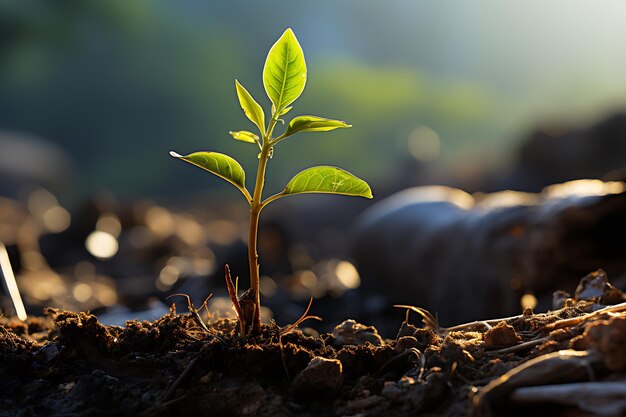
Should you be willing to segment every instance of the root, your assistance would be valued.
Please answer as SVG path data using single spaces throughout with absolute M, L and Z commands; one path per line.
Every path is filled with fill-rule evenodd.
M 169 295 L 166 299 L 177 296 L 181 296 L 187 298 L 187 305 L 188 309 L 197 325 L 212 336 L 223 344 L 227 345 L 226 341 L 220 336 L 212 329 L 210 329 L 202 319 L 199 313 L 203 308 L 208 310 L 207 303 L 212 296 L 212 293 L 206 298 L 200 308 L 201 309 L 196 309 L 195 305 L 191 301 L 189 295 L 180 293 Z
M 307 320 L 311 319 L 321 321 L 323 319 L 317 316 L 307 315 L 312 305 L 313 297 L 311 297 L 307 307 L 304 312 L 299 319 L 292 324 L 278 329 L 278 342 L 281 355 L 281 359 L 285 373 L 288 379 L 291 380 L 291 378 L 285 361 L 284 352 L 284 348 L 282 342 L 282 337 L 296 330 L 300 324 Z
M 288 334 L 294 331 L 301 324 L 305 321 L 311 319 L 315 320 L 322 321 L 322 317 L 311 315 L 307 315 L 312 305 L 313 298 L 311 297 L 307 307 L 303 314 L 301 315 L 299 319 L 292 324 L 286 326 L 279 331 L 281 336 Z

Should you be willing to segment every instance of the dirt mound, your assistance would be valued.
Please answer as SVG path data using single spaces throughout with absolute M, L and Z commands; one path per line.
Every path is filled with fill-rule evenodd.
M 275 325 L 264 325 L 261 334 L 253 338 L 239 338 L 235 321 L 222 319 L 209 322 L 205 331 L 192 314 L 177 314 L 175 308 L 155 322 L 129 321 L 124 328 L 102 325 L 94 315 L 48 309 L 46 318 L 33 318 L 24 323 L 0 317 L 0 416 L 192 416 L 292 416 L 347 415 L 374 416 L 434 415 L 459 416 L 522 415 L 531 411 L 537 415 L 558 415 L 577 408 L 588 414 L 618 415 L 626 410 L 624 373 L 626 366 L 626 303 L 605 307 L 602 293 L 590 299 L 566 298 L 563 308 L 540 315 L 526 310 L 523 315 L 442 328 L 426 310 L 414 309 L 423 317 L 419 327 L 405 320 L 395 340 L 382 340 L 375 329 L 349 320 L 337 326 L 334 333 L 311 336 L 299 331 L 287 332 Z

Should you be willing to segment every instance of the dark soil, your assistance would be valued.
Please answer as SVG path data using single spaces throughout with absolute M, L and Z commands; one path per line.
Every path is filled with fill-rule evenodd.
M 26 322 L 0 317 L 0 416 L 407 416 L 522 415 L 532 411 L 533 415 L 594 415 L 582 402 L 584 396 L 570 396 L 568 405 L 533 400 L 533 394 L 519 388 L 591 381 L 606 383 L 625 380 L 626 365 L 626 316 L 623 295 L 612 293 L 618 305 L 607 309 L 599 296 L 591 300 L 569 298 L 562 309 L 540 315 L 528 311 L 516 317 L 442 329 L 426 311 L 419 327 L 404 321 L 395 340 L 382 340 L 374 328 L 347 321 L 338 326 L 332 334 L 317 335 L 314 331 L 286 333 L 276 325 L 264 325 L 260 336 L 244 339 L 238 337 L 234 320 L 221 319 L 210 321 L 207 333 L 190 313 L 177 314 L 175 309 L 155 322 L 129 321 L 124 328 L 101 325 L 93 315 L 49 309 L 46 318 L 30 318 Z M 582 414 L 571 411 L 587 410 Z

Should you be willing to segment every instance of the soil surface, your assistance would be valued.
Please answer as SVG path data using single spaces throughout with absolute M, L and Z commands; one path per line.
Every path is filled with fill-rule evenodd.
M 557 416 L 622 415 L 626 410 L 626 296 L 609 284 L 601 270 L 583 279 L 575 295 L 557 292 L 554 311 L 537 315 L 529 310 L 515 317 L 471 323 L 450 328 L 440 328 L 435 318 L 423 309 L 407 307 L 407 320 L 401 326 L 395 339 L 382 340 L 375 329 L 347 319 L 327 335 L 264 324 L 260 335 L 246 339 L 239 338 L 235 320 L 206 319 L 206 330 L 193 313 L 177 313 L 175 308 L 155 322 L 128 321 L 125 327 L 102 326 L 94 315 L 47 309 L 47 316 L 24 321 L 0 317 L 0 416 L 400 416 L 413 415 L 436 416 L 544 415 Z

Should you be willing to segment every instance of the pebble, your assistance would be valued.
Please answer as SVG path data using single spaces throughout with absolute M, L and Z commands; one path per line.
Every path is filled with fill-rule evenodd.
M 373 326 L 366 326 L 355 321 L 356 320 L 349 319 L 336 326 L 332 333 L 334 337 L 333 345 L 340 347 L 346 345 L 364 345 L 369 343 L 375 346 L 382 346 L 384 341 Z
M 296 377 L 293 382 L 293 387 L 297 392 L 308 393 L 312 391 L 317 392 L 337 391 L 341 386 L 342 382 L 342 365 L 340 361 L 336 359 L 329 359 L 321 357 L 314 357 L 309 363 L 306 368 L 301 371 Z

